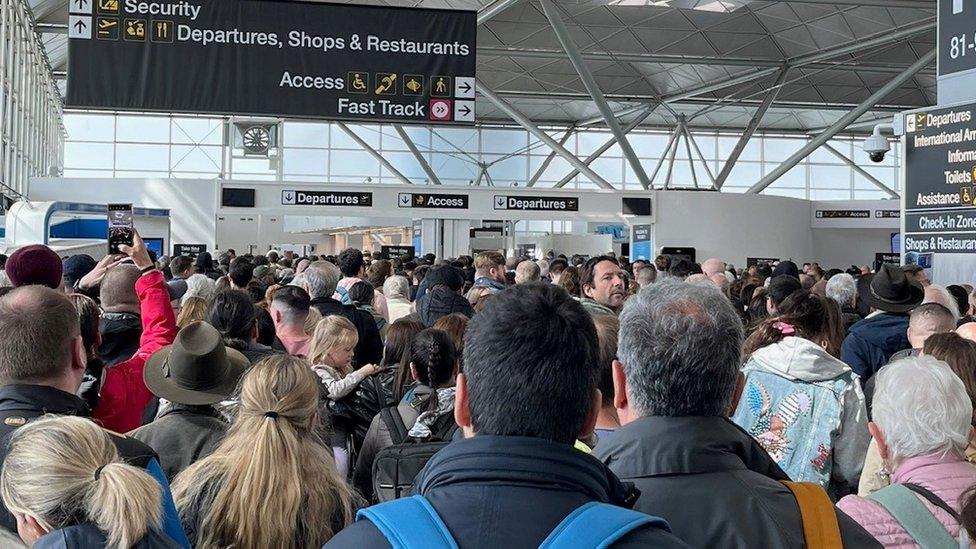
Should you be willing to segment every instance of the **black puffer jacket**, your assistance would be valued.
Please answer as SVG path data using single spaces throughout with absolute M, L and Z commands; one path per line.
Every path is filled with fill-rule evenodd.
M 102 340 L 97 352 L 98 357 L 103 361 L 105 367 L 130 359 L 138 349 L 142 332 L 142 325 L 141 316 L 133 313 L 124 312 L 122 313 L 104 313 L 101 320 L 100 329 Z
M 417 301 L 416 306 L 417 313 L 425 328 L 430 328 L 439 318 L 455 313 L 460 313 L 470 318 L 474 315 L 474 311 L 469 301 L 464 297 L 446 287 L 437 287 L 429 291 Z

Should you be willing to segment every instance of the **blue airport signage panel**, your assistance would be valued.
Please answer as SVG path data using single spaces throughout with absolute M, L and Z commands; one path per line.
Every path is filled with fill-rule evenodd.
M 67 105 L 75 108 L 136 111 L 250 115 L 401 123 L 474 124 L 477 12 L 288 1 L 248 0 L 70 0 Z

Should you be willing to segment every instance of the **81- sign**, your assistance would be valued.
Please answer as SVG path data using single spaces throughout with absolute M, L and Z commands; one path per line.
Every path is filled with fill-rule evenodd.
M 949 55 L 952 60 L 958 59 L 967 55 L 967 50 L 976 50 L 976 34 L 972 41 L 968 40 L 969 36 L 966 34 L 951 37 L 949 48 Z

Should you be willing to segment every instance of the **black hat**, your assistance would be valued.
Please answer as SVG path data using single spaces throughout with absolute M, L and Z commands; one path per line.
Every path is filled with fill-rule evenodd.
M 209 324 L 200 321 L 189 324 L 179 331 L 172 345 L 164 347 L 151 355 L 144 369 L 144 380 L 148 388 L 156 395 L 172 402 L 190 405 L 204 405 L 217 403 L 230 397 L 235 391 L 241 377 L 250 364 L 247 358 L 238 351 L 226 347 L 219 331 Z
M 787 260 L 779 262 L 773 270 L 772 276 L 775 277 L 784 275 L 788 275 L 799 279 L 799 270 L 796 264 L 791 261 Z
M 919 285 L 911 281 L 899 265 L 883 264 L 881 269 L 876 274 L 863 276 L 858 285 L 861 299 L 873 308 L 890 313 L 903 313 L 911 311 L 924 300 L 924 289 Z
M 63 260 L 63 278 L 72 286 L 95 268 L 97 263 L 92 257 L 86 254 L 79 254 L 68 257 Z
M 424 278 L 428 288 L 432 288 L 437 285 L 444 285 L 448 287 L 453 291 L 458 291 L 462 289 L 464 285 L 464 278 L 460 270 L 452 266 L 444 265 L 430 270 Z

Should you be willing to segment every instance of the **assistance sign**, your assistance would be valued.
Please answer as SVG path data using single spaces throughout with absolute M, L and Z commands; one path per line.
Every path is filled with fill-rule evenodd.
M 473 102 L 476 60 L 476 11 L 465 11 L 287 1 L 251 0 L 99 0 L 84 2 L 94 14 L 72 12 L 73 31 L 69 35 L 67 105 L 73 108 L 275 116 L 403 123 L 474 124 Z

